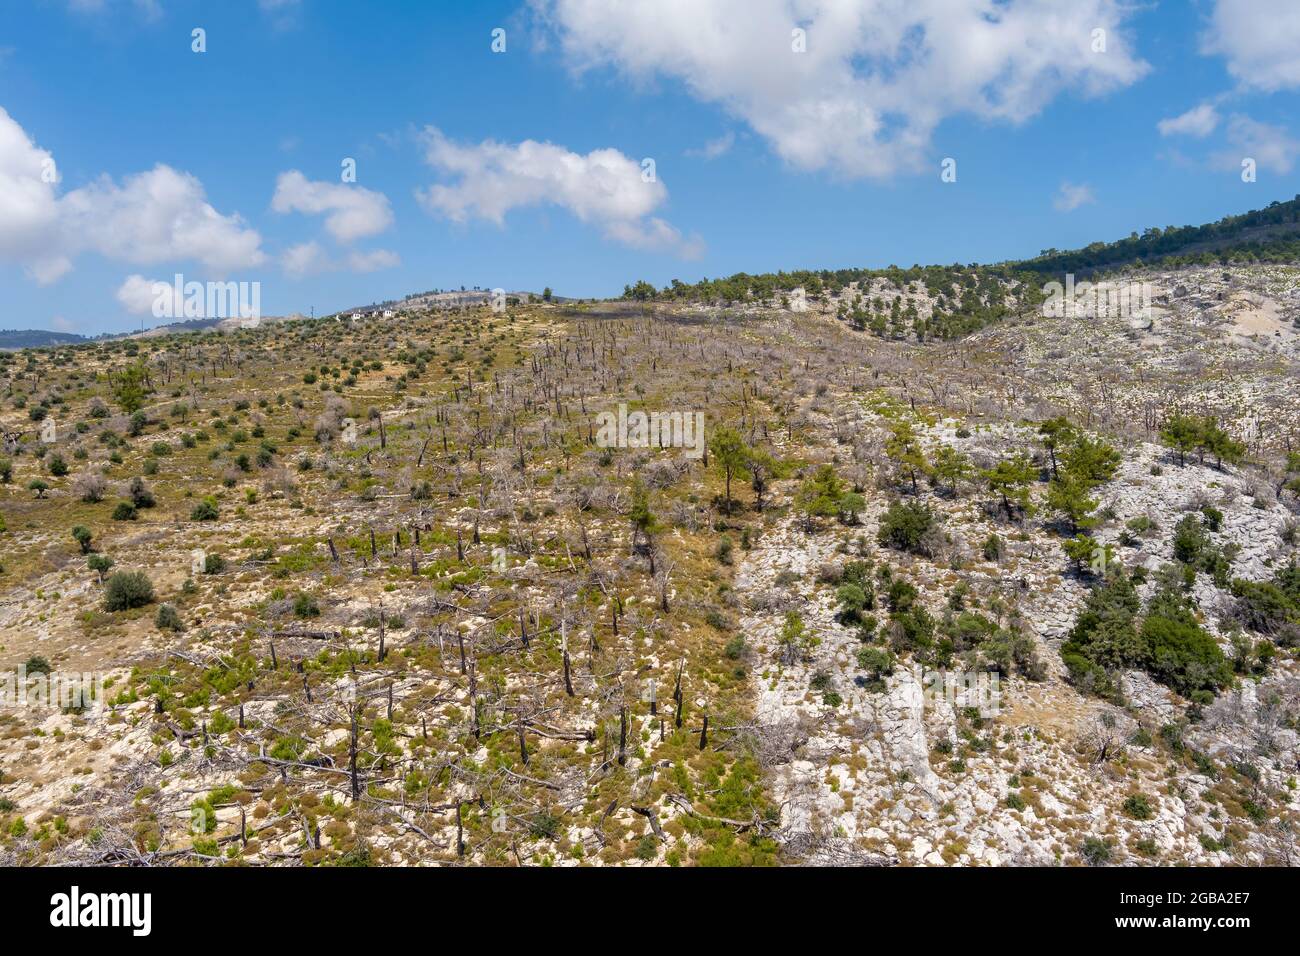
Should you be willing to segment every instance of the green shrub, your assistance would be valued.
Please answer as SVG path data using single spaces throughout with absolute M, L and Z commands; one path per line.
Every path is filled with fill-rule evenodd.
M 102 582 L 104 574 L 114 566 L 114 561 L 105 555 L 93 554 L 87 558 L 87 565 L 89 569 L 96 572 Z
M 1169 686 L 1186 697 L 1204 702 L 1204 693 L 1212 693 L 1232 682 L 1232 664 L 1221 651 L 1215 638 L 1198 624 L 1191 610 L 1181 596 L 1166 590 L 1153 598 L 1139 636 L 1145 645 L 1142 665 L 1157 680 Z
M 880 545 L 924 556 L 931 556 L 934 550 L 933 534 L 937 529 L 938 520 L 934 512 L 927 506 L 918 502 L 906 502 L 896 501 L 891 504 L 882 518 L 878 538 Z
M 105 597 L 106 609 L 110 611 L 119 611 L 146 606 L 154 601 L 155 597 L 151 581 L 143 572 L 137 571 L 127 572 L 123 571 L 115 573 L 108 578 L 105 587 Z
M 1148 820 L 1154 815 L 1154 811 L 1147 797 L 1141 794 L 1134 794 L 1126 798 L 1122 805 L 1123 812 L 1132 819 L 1139 820 Z
M 77 542 L 83 555 L 91 553 L 92 545 L 93 535 L 90 529 L 82 525 L 77 525 L 72 528 L 71 535 Z
M 169 604 L 161 604 L 158 609 L 155 619 L 156 626 L 161 630 L 179 632 L 184 630 L 183 622 L 176 608 Z
M 219 515 L 218 503 L 214 497 L 210 496 L 206 496 L 192 509 L 190 517 L 192 521 L 214 521 L 218 519 Z
M 315 598 L 301 591 L 294 600 L 294 612 L 296 616 L 303 619 L 317 617 L 320 615 L 320 608 Z
M 1083 842 L 1080 851 L 1086 863 L 1091 866 L 1103 866 L 1110 862 L 1112 855 L 1112 850 L 1110 844 L 1101 838 L 1089 836 Z

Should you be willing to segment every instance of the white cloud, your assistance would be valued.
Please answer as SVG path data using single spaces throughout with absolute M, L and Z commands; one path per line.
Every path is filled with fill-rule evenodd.
M 56 170 L 52 154 L 36 146 L 21 127 L 4 109 L 0 107 L 0 257 L 14 258 L 31 262 L 57 257 L 53 236 L 57 229 L 59 212 L 55 186 Z
M 299 212 L 311 215 L 326 214 L 325 227 L 337 241 L 346 243 L 383 232 L 394 222 L 389 200 L 384 194 L 353 185 L 308 180 L 300 171 L 292 170 L 278 176 L 272 207 L 278 213 Z
M 724 135 L 708 141 L 700 148 L 685 151 L 687 156 L 709 160 L 716 159 L 728 153 L 734 145 L 736 135 L 731 130 Z
M 395 267 L 400 264 L 400 256 L 389 250 L 351 251 L 340 258 L 334 258 L 315 240 L 291 246 L 281 257 L 281 267 L 288 276 L 297 279 L 328 272 L 349 271 L 359 273 L 373 272 Z
M 1293 0 L 1215 0 L 1210 26 L 1201 36 L 1202 52 L 1224 56 L 1229 73 L 1244 86 L 1269 92 L 1300 87 L 1300 5 Z
M 448 139 L 437 129 L 429 126 L 424 133 L 427 163 L 438 171 L 456 178 L 454 182 L 435 184 L 417 192 L 417 198 L 428 211 L 460 223 L 476 218 L 503 225 L 506 214 L 516 208 L 548 204 L 565 208 L 582 222 L 601 228 L 608 238 L 641 250 L 674 252 L 685 257 L 698 257 L 702 246 L 697 237 L 686 241 L 677 229 L 651 214 L 668 199 L 667 190 L 659 180 L 645 176 L 641 164 L 614 149 L 601 149 L 582 155 L 553 144 L 527 140 L 513 145 L 487 140 L 478 144 L 458 144 Z
M 36 281 L 49 284 L 68 272 L 77 255 L 92 251 L 108 259 L 142 265 L 175 260 L 195 261 L 216 274 L 262 264 L 261 237 L 236 215 L 222 215 L 208 203 L 203 186 L 196 178 L 165 165 L 123 179 L 120 184 L 107 176 L 60 196 L 53 155 L 37 147 L 18 123 L 0 107 L 0 257 L 19 262 Z
M 1067 182 L 1062 182 L 1053 201 L 1054 208 L 1061 212 L 1070 212 L 1084 205 L 1096 203 L 1095 196 L 1091 187 L 1085 184 L 1074 184 Z
M 1202 103 L 1178 116 L 1161 120 L 1156 124 L 1161 136 L 1185 135 L 1200 138 L 1206 137 L 1216 129 L 1221 118 L 1212 103 Z
M 608 65 L 640 82 L 663 76 L 680 81 L 695 98 L 719 104 L 764 137 L 780 157 L 803 170 L 827 169 L 842 175 L 883 177 L 923 164 L 935 129 L 947 117 L 962 114 L 1015 123 L 1029 119 L 1065 90 L 1096 96 L 1137 81 L 1150 69 L 1133 51 L 1123 26 L 1132 9 L 1124 0 L 914 0 L 673 0 L 633 4 L 620 0 L 528 0 L 555 33 L 568 60 L 577 72 Z M 806 53 L 792 52 L 792 29 L 806 30 Z M 1094 30 L 1105 30 L 1105 52 L 1094 52 Z
M 294 278 L 300 278 L 328 271 L 329 267 L 328 257 L 323 247 L 318 242 L 313 241 L 295 245 L 286 250 L 281 259 L 281 265 L 286 274 Z
M 28 276 L 41 285 L 49 285 L 55 282 L 73 269 L 73 263 L 67 257 L 55 255 L 51 257 L 32 260 L 24 265 L 24 269 Z
M 1218 152 L 1214 158 L 1214 164 L 1225 169 L 1239 169 L 1244 158 L 1254 159 L 1260 169 L 1281 174 L 1290 174 L 1300 153 L 1300 142 L 1290 136 L 1289 132 L 1283 127 L 1260 122 L 1241 114 L 1234 114 L 1229 118 L 1227 126 L 1227 140 L 1232 148 Z
M 150 171 L 126 177 L 120 185 L 107 176 L 65 195 L 60 201 L 68 241 L 76 247 L 93 250 L 108 258 L 140 265 L 175 260 L 194 260 L 216 274 L 259 265 L 266 260 L 260 248 L 261 237 L 236 215 L 221 215 L 208 203 L 202 183 L 193 176 L 160 164 Z
M 128 276 L 116 293 L 116 298 L 130 314 L 152 315 L 160 295 L 171 299 L 172 310 L 163 314 L 184 315 L 184 298 L 176 296 L 174 283 L 163 282 L 159 280 L 150 280 L 138 274 Z
M 397 253 L 389 250 L 378 249 L 370 251 L 358 251 L 350 252 L 346 259 L 346 266 L 351 272 L 366 273 L 397 267 L 401 260 Z

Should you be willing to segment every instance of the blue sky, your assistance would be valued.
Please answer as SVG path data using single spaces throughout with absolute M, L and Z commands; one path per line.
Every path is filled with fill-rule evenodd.
M 1145 227 L 1200 223 L 1300 194 L 1295 118 L 1300 87 L 1300 5 L 1290 0 L 1167 0 L 1139 5 L 1112 0 L 639 0 L 517 0 L 508 3 L 441 0 L 0 0 L 0 326 L 97 333 L 157 322 L 146 306 L 151 282 L 184 277 L 260 282 L 263 313 L 324 312 L 422 290 L 475 285 L 596 296 L 619 294 L 626 283 L 785 269 L 993 261 L 1122 236 Z M 1257 181 L 1242 182 L 1242 158 L 1256 159 Z M 944 158 L 956 159 L 956 182 L 940 180 Z M 356 183 L 341 181 L 344 159 L 356 160 Z M 206 30 L 206 52 L 192 51 L 194 28 Z M 505 30 L 505 53 L 491 50 L 496 28 Z M 40 179 L 45 159 L 53 160 L 57 182 Z

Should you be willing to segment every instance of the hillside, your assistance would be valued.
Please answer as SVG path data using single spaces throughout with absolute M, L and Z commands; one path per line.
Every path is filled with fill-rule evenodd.
M 800 291 L 814 307 L 830 305 L 842 319 L 890 338 L 954 339 L 1013 315 L 1026 314 L 1042 302 L 1044 285 L 1072 274 L 1080 278 L 1115 276 L 1127 270 L 1157 267 L 1168 270 L 1194 266 L 1293 263 L 1300 261 L 1300 196 L 1287 202 L 1272 202 L 1265 208 L 1200 226 L 1151 228 L 1114 242 L 1097 242 L 1076 251 L 1047 250 L 1035 258 L 986 265 L 914 266 L 910 268 L 808 270 L 752 275 L 744 273 L 690 284 L 675 280 L 662 290 L 642 281 L 625 287 L 623 298 L 631 301 L 685 302 L 724 306 L 787 305 Z
M 32 330 L 0 330 L 0 350 L 16 350 L 42 347 L 80 342 L 86 340 L 81 335 L 44 330 Z
M 837 291 L 798 306 L 776 293 L 737 306 L 680 297 L 578 306 L 518 302 L 499 314 L 486 307 L 72 345 L 0 356 L 6 445 L 0 469 L 0 663 L 38 691 L 44 670 L 102 675 L 93 698 L 0 713 L 0 860 L 25 863 L 706 865 L 834 862 L 875 865 L 1128 864 L 1240 865 L 1294 861 L 1300 708 L 1300 534 L 1299 269 L 1278 264 L 1140 271 L 1154 289 L 1153 317 L 1043 317 L 1005 271 L 942 274 L 829 276 Z M 636 410 L 676 427 L 670 447 L 644 447 Z M 938 315 L 973 317 L 959 335 L 915 335 Z M 683 427 L 702 414 L 708 451 Z M 887 316 L 882 335 L 853 316 Z

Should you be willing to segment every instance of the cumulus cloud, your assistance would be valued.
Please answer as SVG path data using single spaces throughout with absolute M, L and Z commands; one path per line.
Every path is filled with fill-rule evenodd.
M 424 131 L 425 158 L 429 165 L 454 181 L 435 184 L 417 192 L 417 198 L 428 211 L 459 223 L 479 218 L 501 225 L 512 209 L 548 204 L 564 208 L 584 223 L 599 227 L 607 238 L 641 250 L 671 252 L 686 257 L 697 257 L 702 249 L 699 238 L 685 238 L 675 227 L 651 214 L 669 198 L 666 188 L 656 177 L 646 175 L 641 164 L 615 149 L 598 149 L 582 155 L 553 144 L 527 140 L 513 145 L 487 140 L 477 144 L 462 144 L 451 141 L 433 126 Z
M 138 273 L 127 277 L 116 293 L 116 298 L 128 313 L 139 315 L 150 315 L 154 313 L 154 307 L 160 296 L 171 300 L 171 310 L 164 314 L 180 316 L 184 314 L 184 305 L 183 296 L 177 297 L 174 283 L 148 279 Z
M 1161 136 L 1185 135 L 1203 139 L 1216 129 L 1221 119 L 1212 103 L 1203 103 L 1178 116 L 1161 120 L 1156 124 Z
M 1215 0 L 1209 27 L 1201 36 L 1202 52 L 1225 57 L 1227 70 L 1243 86 L 1268 92 L 1300 88 L 1300 5 L 1291 0 Z
M 1254 159 L 1260 169 L 1280 174 L 1290 173 L 1300 155 L 1300 143 L 1283 127 L 1258 121 L 1241 114 L 1235 114 L 1229 118 L 1227 126 L 1227 138 L 1230 148 L 1219 152 L 1214 158 L 1215 165 L 1225 169 L 1238 169 L 1245 158 Z
M 192 260 L 219 274 L 263 263 L 260 234 L 245 225 L 240 217 L 219 214 L 207 201 L 202 183 L 193 176 L 161 164 L 150 171 L 126 177 L 120 184 L 105 176 L 83 188 L 69 192 L 60 201 L 66 231 L 73 242 L 107 257 L 140 265 L 175 260 Z
M 325 228 L 337 241 L 347 243 L 383 232 L 394 222 L 389 200 L 384 194 L 353 185 L 308 180 L 300 171 L 292 170 L 279 175 L 271 207 L 278 213 L 299 212 L 310 215 L 326 215 Z
M 176 260 L 195 261 L 216 274 L 263 263 L 260 235 L 235 215 L 222 215 L 208 203 L 202 183 L 194 177 L 162 164 L 147 172 L 125 177 L 120 183 L 107 176 L 60 196 L 54 156 L 39 148 L 8 113 L 0 107 L 0 257 L 21 262 L 31 277 L 42 283 L 53 282 L 70 270 L 76 255 L 93 251 L 108 259 L 141 265 Z
M 806 0 L 666 0 L 653 4 L 631 4 L 617 0 L 528 0 L 540 19 L 552 29 L 569 63 L 577 72 L 608 66 L 639 82 L 664 77 L 680 81 L 695 98 L 719 104 L 766 139 L 777 154 L 799 169 L 831 171 L 848 177 L 885 177 L 923 164 L 935 129 L 947 117 L 964 114 L 1016 124 L 1029 119 L 1065 90 L 1095 97 L 1139 80 L 1150 68 L 1134 52 L 1124 27 L 1132 8 L 1123 0 L 870 0 L 855 3 Z M 805 52 L 794 52 L 794 29 L 805 30 Z
M 4 109 L 0 107 L 0 256 L 22 260 L 30 269 L 38 262 L 52 263 L 60 260 L 55 237 L 58 230 L 59 210 L 56 192 L 57 169 L 52 154 L 36 146 L 21 127 Z

